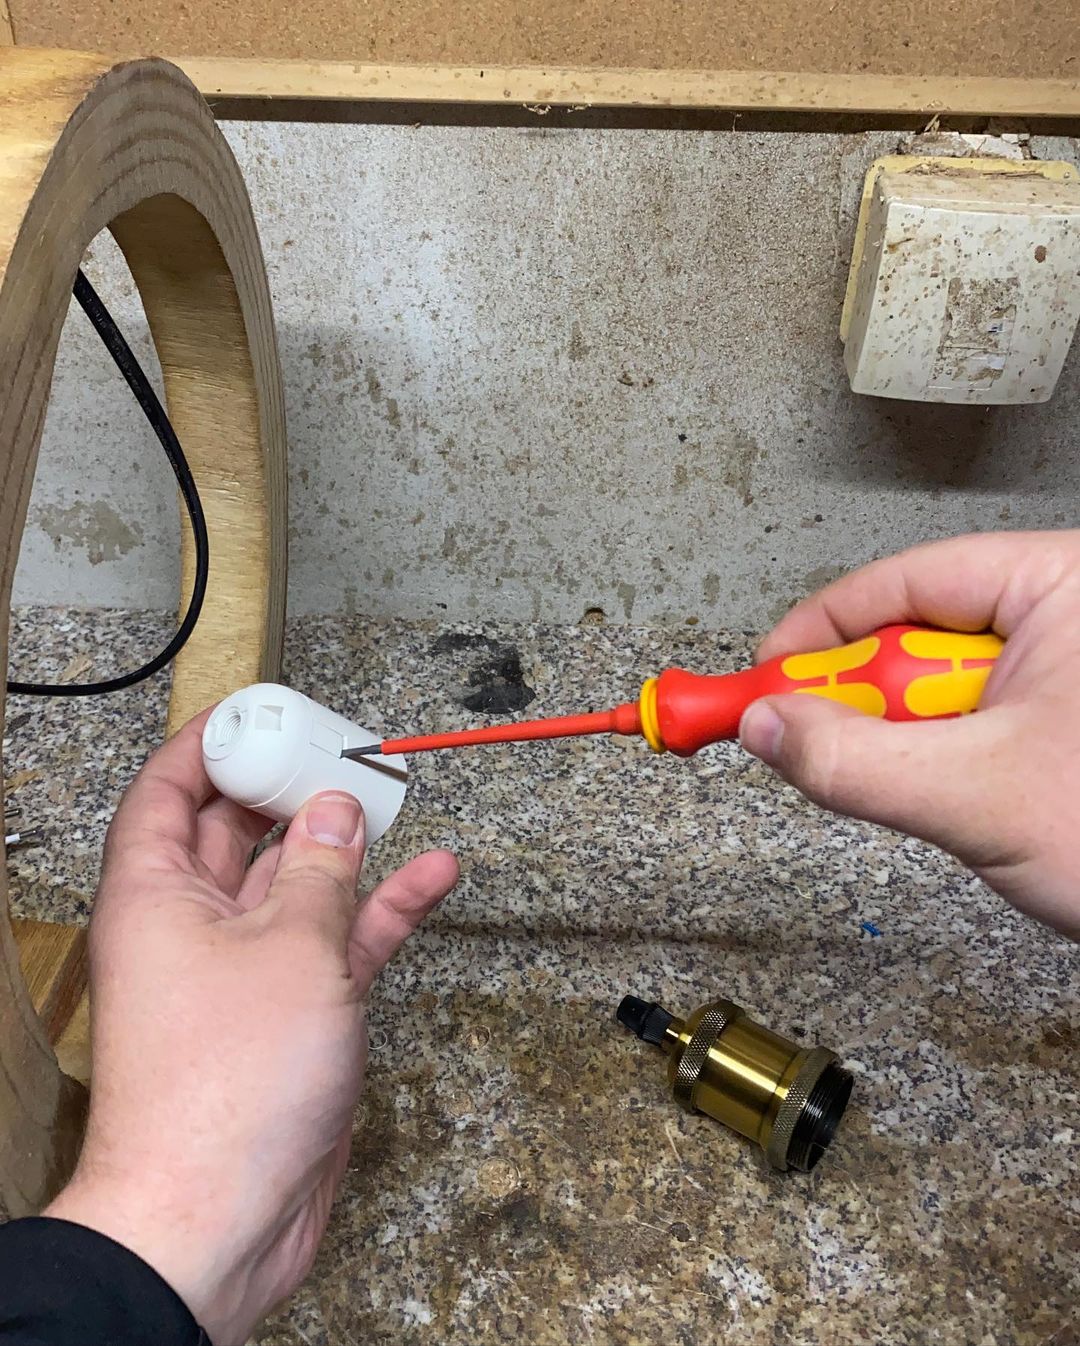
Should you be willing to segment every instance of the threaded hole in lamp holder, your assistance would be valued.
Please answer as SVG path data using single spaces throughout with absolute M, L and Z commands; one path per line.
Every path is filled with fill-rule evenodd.
M 217 725 L 216 739 L 218 748 L 224 748 L 233 744 L 239 735 L 242 727 L 244 718 L 241 712 L 235 707 L 230 709 Z

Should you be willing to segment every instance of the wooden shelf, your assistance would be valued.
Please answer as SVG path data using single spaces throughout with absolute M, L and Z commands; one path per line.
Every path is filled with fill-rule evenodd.
M 663 0 L 351 0 L 191 0 L 180 7 L 166 0 L 110 0 L 109 5 L 88 5 L 82 0 L 0 0 L 0 35 L 5 3 L 10 13 L 9 36 L 17 45 L 97 50 L 120 56 L 171 52 L 209 98 L 291 100 L 296 116 L 330 102 L 674 109 L 1080 118 L 1080 11 L 1075 0 L 1044 0 L 1035 8 L 1010 0 L 940 0 L 935 5 L 907 6 L 885 0 L 684 0 L 676 7 Z

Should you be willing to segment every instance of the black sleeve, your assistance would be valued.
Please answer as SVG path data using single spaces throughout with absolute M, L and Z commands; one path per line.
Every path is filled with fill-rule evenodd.
M 0 1346 L 212 1346 L 181 1299 L 145 1261 L 110 1238 L 65 1220 L 38 1217 L 19 1219 L 0 1227 Z

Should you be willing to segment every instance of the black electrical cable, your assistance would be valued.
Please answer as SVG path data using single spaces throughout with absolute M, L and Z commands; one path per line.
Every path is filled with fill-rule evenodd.
M 94 683 L 40 684 L 8 680 L 8 693 L 45 696 L 85 696 L 116 691 L 129 687 L 155 674 L 167 665 L 184 646 L 196 624 L 204 602 L 209 572 L 209 542 L 204 514 L 194 479 L 180 444 L 161 402 L 112 317 L 84 273 L 79 269 L 73 289 L 74 295 L 103 342 L 134 395 L 162 446 L 173 470 L 190 519 L 196 549 L 196 571 L 190 602 L 176 633 L 158 655 L 135 671 Z

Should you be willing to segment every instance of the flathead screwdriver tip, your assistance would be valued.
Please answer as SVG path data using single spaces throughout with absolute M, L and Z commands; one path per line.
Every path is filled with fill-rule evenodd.
M 377 754 L 382 753 L 382 742 L 378 743 L 356 747 L 345 748 L 342 753 L 342 757 L 352 759 L 362 756 Z

